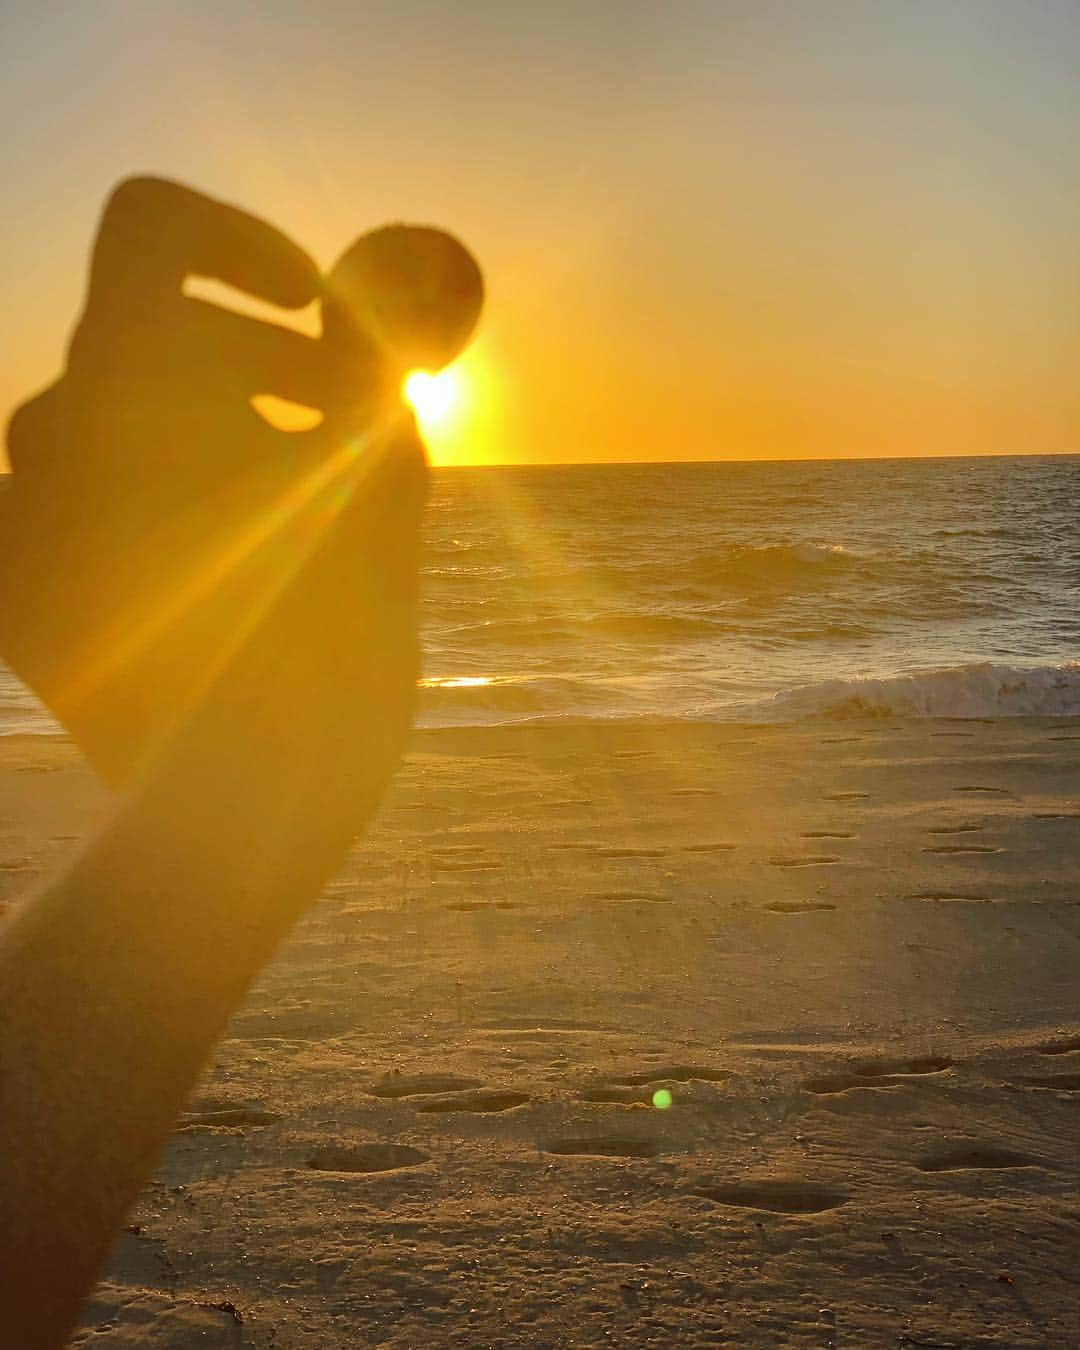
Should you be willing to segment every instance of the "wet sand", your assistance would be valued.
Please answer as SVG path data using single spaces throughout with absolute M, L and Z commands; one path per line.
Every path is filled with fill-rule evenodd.
M 1080 777 L 1080 721 L 1038 721 L 520 727 L 421 732 L 375 827 L 251 993 L 122 1236 L 75 1344 L 102 1347 L 588 1346 L 1069 1346 L 1080 1343 L 1076 1266 L 1080 1245 Z M 9 898 L 73 854 L 108 804 L 63 742 L 0 741 L 0 894 Z

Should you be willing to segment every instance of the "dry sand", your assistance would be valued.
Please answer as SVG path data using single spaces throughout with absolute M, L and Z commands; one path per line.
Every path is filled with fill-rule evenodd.
M 374 829 L 253 991 L 121 1238 L 75 1344 L 96 1347 L 588 1346 L 1080 1346 L 1080 1242 L 1080 877 L 1080 722 L 525 727 L 421 732 Z M 0 748 L 0 883 L 9 896 L 71 855 L 106 805 L 66 744 L 7 739 Z

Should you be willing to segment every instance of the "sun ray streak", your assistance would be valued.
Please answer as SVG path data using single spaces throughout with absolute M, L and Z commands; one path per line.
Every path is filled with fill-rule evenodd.
M 266 614 L 326 538 L 326 531 L 385 460 L 393 437 L 383 429 L 350 440 L 288 488 L 261 516 L 242 525 L 232 536 L 194 566 L 166 603 L 156 595 L 154 608 L 137 615 L 127 612 L 114 622 L 105 636 L 75 664 L 77 673 L 57 702 L 63 710 L 73 710 L 93 699 L 106 684 L 141 657 L 246 568 L 258 569 L 257 586 L 246 608 L 221 635 L 214 659 L 197 672 L 186 672 L 186 697 L 162 735 L 167 736 L 199 703 Z M 291 554 L 281 549 L 288 531 Z

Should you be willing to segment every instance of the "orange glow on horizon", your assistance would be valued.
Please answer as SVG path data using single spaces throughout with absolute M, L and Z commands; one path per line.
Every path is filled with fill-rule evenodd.
M 437 373 L 416 369 L 406 377 L 403 383 L 403 395 L 413 409 L 425 434 L 436 433 L 456 417 L 461 415 L 465 396 L 464 381 L 455 366 L 451 366 Z
M 777 26 L 770 5 L 638 6 L 629 25 L 620 5 L 581 7 L 581 23 L 551 24 L 543 6 L 427 6 L 418 24 L 407 6 L 323 6 L 230 6 L 226 17 L 196 5 L 68 6 L 65 42 L 28 7 L 12 19 L 0 100 L 33 152 L 25 210 L 6 212 L 2 226 L 9 339 L 0 375 L 0 422 L 61 369 L 101 201 L 125 166 L 145 166 L 265 218 L 328 269 L 358 235 L 389 221 L 423 221 L 454 233 L 478 258 L 487 288 L 477 339 L 453 369 L 470 383 L 452 415 L 424 422 L 434 464 L 796 459 L 1075 452 L 1078 440 L 1075 208 L 1080 184 L 1074 68 L 1080 48 L 1080 13 L 1075 6 L 1001 6 L 1001 23 L 985 23 L 980 5 L 926 6 L 884 0 L 878 5 L 791 5 L 790 23 Z M 321 79 L 282 86 L 280 74 L 298 55 Z M 318 333 L 318 303 L 274 319 Z M 363 115 L 341 116 L 362 88 Z M 210 298 L 187 281 L 184 295 Z M 497 407 L 486 379 L 497 374 Z
M 432 463 L 437 466 L 464 465 L 497 461 L 499 445 L 502 439 L 497 426 L 501 409 L 500 388 L 490 351 L 482 337 L 457 360 L 439 372 L 415 370 L 408 374 L 402 385 L 403 396 L 414 412 Z

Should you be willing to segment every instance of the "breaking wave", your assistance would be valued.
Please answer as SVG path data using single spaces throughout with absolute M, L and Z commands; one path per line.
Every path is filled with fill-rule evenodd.
M 1026 716 L 1080 716 L 1080 660 L 1055 665 L 1025 667 L 980 663 L 887 678 L 832 679 L 779 693 L 759 707 L 759 711 L 781 719 L 815 716 L 838 717 L 891 717 L 984 718 Z

